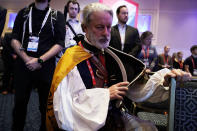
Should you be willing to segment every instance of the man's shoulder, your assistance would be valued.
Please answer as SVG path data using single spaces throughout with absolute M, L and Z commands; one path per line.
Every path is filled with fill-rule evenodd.
M 192 61 L 191 60 L 191 56 L 190 56 L 186 58 L 185 61 L 186 62 Z
M 34 3 L 32 3 L 29 5 L 24 7 L 24 8 L 19 11 L 20 12 L 22 12 L 23 16 L 24 17 L 25 17 L 29 14 L 30 8 L 31 7 L 35 6 L 34 5 Z
M 56 9 L 50 7 L 51 9 L 51 13 L 57 15 L 62 15 L 64 14 L 60 11 Z
M 27 19 L 28 17 L 29 12 L 28 11 L 28 7 L 29 6 L 25 7 L 18 11 L 17 16 L 17 17 L 16 21 L 23 21 Z
M 55 27 L 56 23 L 60 23 L 64 22 L 64 17 L 63 13 L 55 9 L 52 9 L 51 7 L 51 12 L 52 22 Z
M 52 9 L 51 14 L 52 12 L 52 17 L 56 18 L 57 21 L 58 19 L 62 21 L 64 18 L 64 17 L 63 13 L 55 9 Z
M 91 54 L 84 50 L 85 49 L 80 46 L 77 45 L 72 47 L 67 49 L 63 55 L 58 63 L 58 64 L 60 63 L 62 64 L 58 66 L 60 66 L 65 67 L 65 63 L 67 66 L 69 61 L 70 63 L 68 64 L 72 65 L 76 65 L 82 61 L 91 57 Z
M 129 25 L 126 25 L 128 29 L 132 30 L 136 30 L 137 32 L 137 28 L 134 27 Z
M 64 14 L 60 11 L 55 9 L 52 9 L 53 12 L 57 12 L 57 14 L 62 15 Z
M 118 29 L 118 25 L 116 25 L 118 24 L 114 25 L 110 28 L 114 29 Z
M 29 14 L 29 7 L 27 6 L 25 7 L 20 10 L 19 10 L 18 14 L 21 14 L 24 18 L 24 16 Z
M 115 34 L 115 32 L 118 32 L 118 25 L 115 25 L 111 27 L 111 32 L 112 38 Z

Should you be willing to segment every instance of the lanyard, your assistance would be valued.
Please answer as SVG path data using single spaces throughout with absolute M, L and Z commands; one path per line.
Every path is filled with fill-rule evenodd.
M 183 62 L 182 61 L 178 61 L 180 68 L 183 69 Z
M 96 85 L 96 81 L 94 75 L 93 70 L 90 64 L 89 60 L 86 60 L 86 62 L 88 66 L 88 68 L 90 72 L 92 79 L 93 87 L 97 86 Z
M 30 8 L 29 17 L 29 34 L 32 35 L 32 7 Z M 50 6 L 49 9 L 43 21 L 40 31 L 39 30 L 38 37 L 42 29 L 46 23 L 46 22 L 51 11 L 51 10 Z
M 93 87 L 97 86 L 96 85 L 96 82 L 95 77 L 93 71 L 93 70 L 90 63 L 88 59 L 86 61 L 89 71 L 91 75 Z M 82 48 L 83 46 L 80 41 L 79 44 Z
M 165 55 L 163 53 L 164 63 L 164 64 L 168 64 L 168 55 L 166 60 L 165 58 Z
M 24 50 L 23 45 L 24 38 L 26 26 L 27 18 L 24 22 L 23 27 L 23 31 L 22 38 L 21 45 L 19 49 L 22 50 Z
M 147 49 L 147 54 L 146 54 L 144 46 L 142 46 L 142 50 L 144 57 L 144 59 L 148 59 L 149 57 L 149 46 Z
M 193 69 L 197 68 L 195 66 L 195 64 L 193 58 L 191 57 L 192 62 L 193 66 Z

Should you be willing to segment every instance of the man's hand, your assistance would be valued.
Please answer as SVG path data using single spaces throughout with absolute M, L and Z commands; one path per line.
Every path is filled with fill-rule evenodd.
M 166 65 L 166 68 L 170 68 L 170 65 Z
M 26 62 L 26 65 L 29 70 L 34 71 L 41 68 L 42 67 L 40 63 L 38 63 L 38 58 L 32 58 L 32 59 Z
M 166 68 L 166 65 L 161 65 L 162 68 Z
M 145 71 L 146 73 L 150 73 L 152 71 L 150 69 L 146 69 Z
M 121 100 L 123 99 L 123 96 L 125 96 L 127 91 L 128 91 L 128 87 L 127 87 L 129 83 L 127 82 L 121 82 L 116 84 L 115 84 L 110 87 L 109 88 L 110 96 L 110 100 L 118 99 Z
M 170 65 L 162 65 L 162 68 L 170 68 Z
M 165 86 L 169 86 L 170 83 L 169 80 L 172 76 L 173 77 L 175 78 L 175 76 L 177 81 L 181 81 L 182 82 L 191 80 L 192 76 L 190 73 L 182 71 L 183 70 L 177 69 L 173 69 L 172 71 L 166 74 L 164 78 L 164 82 L 163 85 Z

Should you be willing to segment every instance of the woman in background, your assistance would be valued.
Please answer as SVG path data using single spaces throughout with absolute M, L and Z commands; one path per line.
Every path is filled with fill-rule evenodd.
M 178 69 L 184 70 L 183 69 L 183 65 L 184 61 L 183 58 L 183 54 L 180 50 L 178 53 L 177 51 L 177 56 L 174 58 L 173 63 L 173 68 Z
M 157 57 L 157 53 L 156 49 L 152 44 L 152 40 L 153 36 L 152 32 L 148 31 L 144 32 L 143 32 L 140 38 L 141 40 L 141 44 L 142 48 L 140 53 L 138 54 L 137 58 L 143 61 L 143 62 L 146 66 L 146 72 L 150 72 L 153 71 L 153 67 L 154 68 Z

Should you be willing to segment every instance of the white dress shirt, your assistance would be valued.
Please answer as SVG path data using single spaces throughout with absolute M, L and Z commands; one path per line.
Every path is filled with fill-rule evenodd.
M 75 37 L 75 36 L 72 31 L 68 25 L 66 25 L 66 29 L 65 44 L 66 49 L 67 48 L 71 46 L 73 46 L 77 44 L 75 40 L 72 39 Z M 72 27 L 74 30 L 76 34 L 84 34 L 84 32 L 82 30 L 81 26 L 81 22 L 80 22 L 76 19 L 74 19 L 68 18 L 67 22 L 69 22 L 69 23 Z
M 122 44 L 121 49 L 123 52 L 125 40 L 126 30 L 126 24 L 124 25 L 118 24 L 118 29 L 120 34 L 121 42 L 121 46 Z

